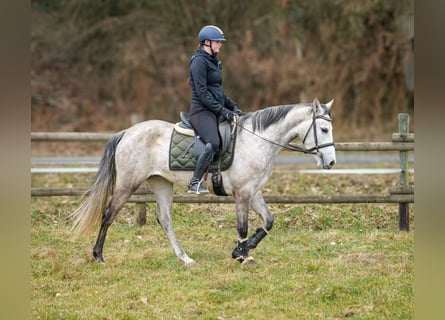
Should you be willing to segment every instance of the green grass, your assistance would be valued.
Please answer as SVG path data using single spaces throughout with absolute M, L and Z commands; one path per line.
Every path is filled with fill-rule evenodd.
M 141 227 L 136 225 L 133 204 L 126 205 L 109 231 L 104 250 L 105 265 L 99 265 L 92 260 L 91 253 L 96 234 L 73 241 L 66 218 L 78 204 L 78 197 L 32 198 L 31 223 L 32 319 L 344 319 L 413 319 L 413 301 L 414 233 L 398 231 L 397 205 L 366 204 L 352 205 L 295 205 L 289 204 L 269 205 L 276 219 L 274 228 L 252 253 L 259 266 L 240 265 L 230 258 L 236 239 L 234 208 L 232 204 L 223 205 L 175 204 L 174 228 L 186 251 L 198 263 L 192 267 L 184 267 L 175 257 L 168 241 L 156 220 L 153 203 L 148 205 L 147 225 Z M 288 194 L 334 192 L 342 186 L 359 193 L 366 184 L 370 192 L 384 192 L 390 185 L 393 178 L 378 176 L 349 177 L 308 175 L 294 177 L 305 182 L 297 183 L 278 170 L 265 190 L 277 195 L 276 190 L 287 188 Z M 72 181 L 62 174 L 63 178 L 52 177 L 51 186 L 80 185 L 81 181 Z M 34 174 L 32 183 L 35 188 L 49 182 L 48 178 Z M 250 221 L 250 234 L 261 222 L 252 213 Z

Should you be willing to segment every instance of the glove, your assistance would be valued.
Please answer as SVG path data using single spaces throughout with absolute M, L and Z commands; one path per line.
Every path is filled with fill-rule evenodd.
M 234 105 L 233 108 L 233 112 L 239 116 L 243 114 L 237 105 Z
M 233 108 L 233 112 L 238 116 L 242 116 L 246 115 L 246 113 L 241 111 L 237 105 L 234 105 Z
M 232 122 L 233 119 L 235 115 L 234 112 L 231 111 L 225 108 L 223 108 L 221 112 L 221 114 L 224 118 L 225 119 L 230 122 Z

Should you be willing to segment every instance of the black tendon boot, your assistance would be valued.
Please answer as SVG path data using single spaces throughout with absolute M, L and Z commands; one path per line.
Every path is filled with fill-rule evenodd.
M 258 228 L 252 236 L 248 239 L 247 244 L 248 248 L 251 249 L 255 249 L 258 244 L 267 234 L 267 233 L 266 229 L 262 228 Z
M 194 193 L 198 194 L 203 193 L 208 193 L 209 191 L 208 189 L 201 186 L 203 176 L 208 167 L 213 159 L 214 152 L 210 143 L 207 143 L 204 150 L 200 155 L 197 161 L 193 176 L 190 182 L 188 192 L 190 193 Z

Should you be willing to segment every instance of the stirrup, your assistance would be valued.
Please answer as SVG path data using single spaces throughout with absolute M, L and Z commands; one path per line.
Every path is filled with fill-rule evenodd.
M 209 191 L 208 189 L 201 186 L 201 184 L 202 180 L 198 181 L 194 183 L 191 183 L 189 186 L 188 193 L 194 193 L 198 195 L 202 193 L 209 193 Z

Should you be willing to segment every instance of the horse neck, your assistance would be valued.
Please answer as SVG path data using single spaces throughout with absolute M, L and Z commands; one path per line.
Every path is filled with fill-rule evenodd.
M 304 106 L 296 105 L 286 116 L 284 120 L 280 123 L 274 126 L 275 134 L 276 141 L 281 141 L 278 143 L 285 145 L 291 141 L 298 137 L 302 138 L 306 129 L 306 126 L 302 124 L 310 119 L 309 116 L 308 109 L 311 106 Z
M 281 148 L 297 137 L 302 137 L 302 132 L 305 127 L 302 123 L 308 120 L 308 109 L 303 106 L 297 106 L 291 110 L 282 121 L 272 125 L 263 131 L 256 132 L 255 134 L 262 138 L 249 139 L 245 142 L 250 145 L 255 143 L 255 149 L 266 151 L 266 150 L 270 151 L 262 154 L 268 154 L 272 157 L 276 157 L 283 148 Z M 242 123 L 248 127 L 248 130 L 252 130 L 252 123 Z M 246 135 L 247 138 L 250 135 Z

